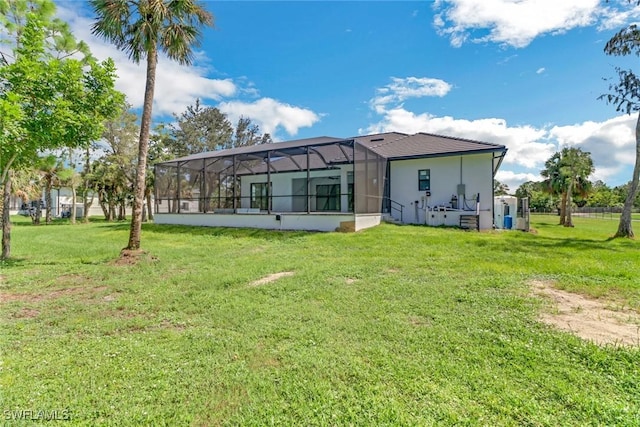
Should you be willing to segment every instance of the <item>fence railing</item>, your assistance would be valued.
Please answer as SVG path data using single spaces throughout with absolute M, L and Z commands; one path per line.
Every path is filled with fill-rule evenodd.
M 572 210 L 572 215 L 583 217 L 596 218 L 608 218 L 610 219 L 619 218 L 623 208 L 618 206 L 614 207 L 574 207 Z M 560 215 L 560 211 L 556 208 L 552 209 L 544 209 L 536 208 L 538 209 L 531 208 L 530 212 L 534 214 Z M 632 211 L 636 217 L 640 215 L 640 209 L 635 207 Z

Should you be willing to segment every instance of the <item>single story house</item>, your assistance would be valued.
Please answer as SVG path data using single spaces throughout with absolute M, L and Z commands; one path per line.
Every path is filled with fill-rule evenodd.
M 332 231 L 339 228 L 355 231 L 377 225 L 384 219 L 410 224 L 463 226 L 480 229 L 491 229 L 493 225 L 493 179 L 507 151 L 503 145 L 423 133 L 409 134 L 390 132 L 349 138 L 319 137 L 200 153 L 161 163 L 155 164 L 155 223 L 172 224 Z

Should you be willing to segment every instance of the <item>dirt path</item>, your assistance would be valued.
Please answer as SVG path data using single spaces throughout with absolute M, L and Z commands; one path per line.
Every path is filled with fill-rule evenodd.
M 640 346 L 640 313 L 630 309 L 622 308 L 618 310 L 610 309 L 608 302 L 588 298 L 581 295 L 553 288 L 552 283 L 538 280 L 530 282 L 534 295 L 540 296 L 550 301 L 549 309 L 540 316 L 542 321 L 559 329 L 570 332 L 582 338 L 602 345 L 607 344 L 635 346 Z

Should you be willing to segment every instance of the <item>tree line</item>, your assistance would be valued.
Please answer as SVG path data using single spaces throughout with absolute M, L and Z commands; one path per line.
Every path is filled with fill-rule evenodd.
M 0 171 L 2 234 L 2 260 L 10 257 L 10 229 L 9 204 L 12 193 L 26 200 L 38 200 L 34 207 L 33 222 L 40 223 L 41 198 L 45 198 L 45 222 L 51 222 L 51 189 L 65 185 L 72 189 L 71 221 L 75 222 L 76 198 L 83 201 L 85 215 L 95 201 L 100 205 L 106 220 L 125 219 L 126 206 L 132 206 L 131 228 L 126 250 L 135 251 L 140 248 L 141 222 L 152 215 L 151 198 L 154 177 L 151 165 L 155 162 L 199 152 L 272 142 L 270 135 L 264 133 L 248 118 L 242 117 L 234 124 L 216 108 L 202 106 L 198 100 L 170 124 L 158 124 L 152 130 L 151 121 L 158 53 L 163 52 L 169 59 L 184 65 L 192 64 L 194 47 L 198 46 L 203 27 L 213 25 L 213 15 L 198 1 L 142 0 L 138 1 L 90 0 L 96 18 L 91 32 L 115 45 L 135 63 L 146 62 L 145 96 L 140 118 L 132 111 L 123 94 L 115 90 L 115 65 L 111 59 L 101 62 L 94 59 L 85 43 L 76 41 L 67 24 L 55 17 L 55 3 L 51 0 L 0 0 L 0 32 L 7 36 L 0 51 Z
M 89 0 L 95 16 L 92 33 L 111 43 L 126 54 L 132 62 L 146 64 L 144 100 L 139 127 L 127 107 L 123 95 L 115 89 L 116 68 L 113 60 L 98 61 L 92 56 L 86 44 L 75 39 L 67 24 L 56 18 L 54 0 L 0 0 L 0 169 L 2 240 L 0 259 L 10 258 L 10 224 L 8 204 L 12 193 L 28 195 L 43 187 L 51 188 L 64 183 L 72 188 L 73 198 L 79 197 L 85 202 L 85 211 L 94 193 L 107 218 L 122 218 L 127 202 L 133 206 L 129 239 L 125 250 L 136 251 L 140 248 L 141 224 L 145 213 L 152 214 L 148 204 L 153 178 L 148 164 L 169 157 L 212 149 L 271 142 L 250 120 L 243 118 L 233 126 L 220 111 L 196 104 L 179 116 L 178 126 L 164 125 L 152 130 L 152 113 L 158 52 L 183 65 L 190 65 L 204 27 L 213 26 L 214 16 L 198 0 Z M 640 80 L 632 71 L 616 68 L 618 79 L 610 82 L 609 93 L 600 97 L 620 111 L 639 114 L 636 132 L 636 158 L 633 175 L 629 184 L 616 236 L 632 237 L 631 210 L 637 198 L 640 176 Z M 562 151 L 545 164 L 545 191 L 559 198 L 562 223 L 572 226 L 570 206 L 587 190 L 586 172 L 593 167 L 580 152 Z M 605 54 L 617 56 L 640 54 L 640 30 L 635 23 L 617 32 L 605 45 Z M 92 158 L 92 148 L 102 136 L 107 148 L 99 159 Z M 628 3 L 640 4 L 640 0 L 627 0 Z M 82 174 L 77 172 L 80 162 L 83 166 Z
M 591 181 L 587 178 L 595 171 L 590 153 L 574 147 L 566 147 L 551 156 L 545 163 L 545 168 L 541 170 L 540 174 L 544 179 L 540 181 L 527 181 L 520 185 L 513 194 L 519 198 L 529 198 L 529 208 L 534 212 L 546 212 L 557 210 L 560 217 L 560 224 L 572 227 L 571 207 L 607 207 L 624 208 L 626 202 L 632 189 L 632 183 L 611 187 L 601 180 Z M 496 180 L 494 184 L 494 195 L 505 195 L 510 193 L 508 186 Z M 640 195 L 636 195 L 632 203 L 633 208 L 640 208 Z
M 66 148 L 54 154 L 40 155 L 33 164 L 15 171 L 13 178 L 12 194 L 21 198 L 24 202 L 44 200 L 45 222 L 49 224 L 52 220 L 51 194 L 53 189 L 64 187 L 71 189 L 73 195 L 83 202 L 83 222 L 88 222 L 88 212 L 95 202 L 99 206 L 106 221 L 127 220 L 126 212 L 133 200 L 139 135 L 140 131 L 139 117 L 128 104 L 121 104 L 117 117 L 104 121 L 104 128 L 99 141 L 95 141 L 83 149 Z M 154 185 L 153 164 L 197 153 L 273 142 L 270 134 L 261 132 L 260 127 L 248 118 L 242 117 L 234 124 L 218 108 L 203 106 L 197 98 L 194 104 L 188 107 L 170 123 L 161 122 L 156 125 L 150 135 L 147 163 L 148 167 L 144 189 L 143 222 L 153 218 L 152 200 Z M 40 224 L 42 203 L 34 203 L 30 211 L 33 224 Z M 75 216 L 72 211 L 69 216 L 71 223 L 75 222 Z

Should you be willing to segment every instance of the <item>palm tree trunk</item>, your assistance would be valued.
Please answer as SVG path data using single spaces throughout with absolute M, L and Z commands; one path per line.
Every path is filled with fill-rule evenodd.
M 83 215 L 82 222 L 84 223 L 88 223 L 89 221 L 89 211 L 93 203 L 94 197 L 94 196 L 93 192 L 91 197 L 88 197 L 88 190 L 89 189 L 85 188 L 83 206 Z
M 140 133 L 138 157 L 138 162 L 136 172 L 136 178 L 134 186 L 134 195 L 132 216 L 129 239 L 126 249 L 131 250 L 136 250 L 140 248 L 142 217 L 142 206 L 144 202 L 144 193 L 146 185 L 146 178 L 147 159 L 154 93 L 157 61 L 157 48 L 153 44 L 147 53 L 147 69 L 145 93 Z
M 82 223 L 89 223 L 89 210 L 93 202 L 94 195 L 93 191 L 91 198 L 88 197 L 90 185 L 89 175 L 90 171 L 90 148 L 87 146 L 85 154 L 85 168 L 84 170 L 85 176 L 83 184 L 83 192 L 84 196 L 83 203 L 83 218 Z
M 52 212 L 51 207 L 52 201 L 51 197 L 52 185 L 52 177 L 48 176 L 45 181 L 45 210 L 46 215 L 45 216 L 45 223 L 49 225 L 52 221 Z
M 101 189 L 98 189 L 98 202 L 103 212 L 104 218 L 105 216 L 105 221 L 109 221 L 109 212 L 106 200 L 105 201 L 106 197 L 105 191 L 103 188 L 99 188 Z
M 107 221 L 112 221 L 116 218 L 115 209 L 116 209 L 115 204 L 115 197 L 112 193 L 107 193 L 108 201 L 108 212 Z
M 77 200 L 76 187 L 75 182 L 74 184 L 72 180 L 71 188 L 72 192 L 72 206 L 70 218 L 70 223 L 72 224 L 76 224 L 76 204 Z M 73 176 L 72 179 L 73 181 Z
M 629 189 L 620 218 L 618 229 L 614 237 L 624 237 L 633 238 L 634 234 L 632 228 L 632 210 L 635 199 L 637 196 L 640 177 L 640 112 L 638 118 L 636 125 L 635 138 L 636 136 L 636 156 L 633 174 Z
M 573 183 L 570 179 L 567 189 L 566 194 L 566 209 L 565 207 L 566 216 L 564 224 L 564 227 L 574 227 L 572 220 L 572 201 Z
M 41 207 L 42 202 L 39 198 L 36 202 L 35 212 L 32 215 L 32 221 L 34 225 L 40 225 L 42 212 Z
M 118 211 L 118 220 L 121 221 L 125 221 L 126 219 L 126 199 L 122 199 L 119 204 Z
M 4 176 L 2 202 L 2 249 L 0 259 L 4 260 L 10 258 L 10 241 L 11 225 L 9 212 L 10 210 L 11 181 L 11 173 L 9 172 Z
M 561 196 L 560 218 L 560 220 L 559 225 L 564 225 L 566 221 L 567 207 L 567 193 L 568 192 L 564 191 Z

